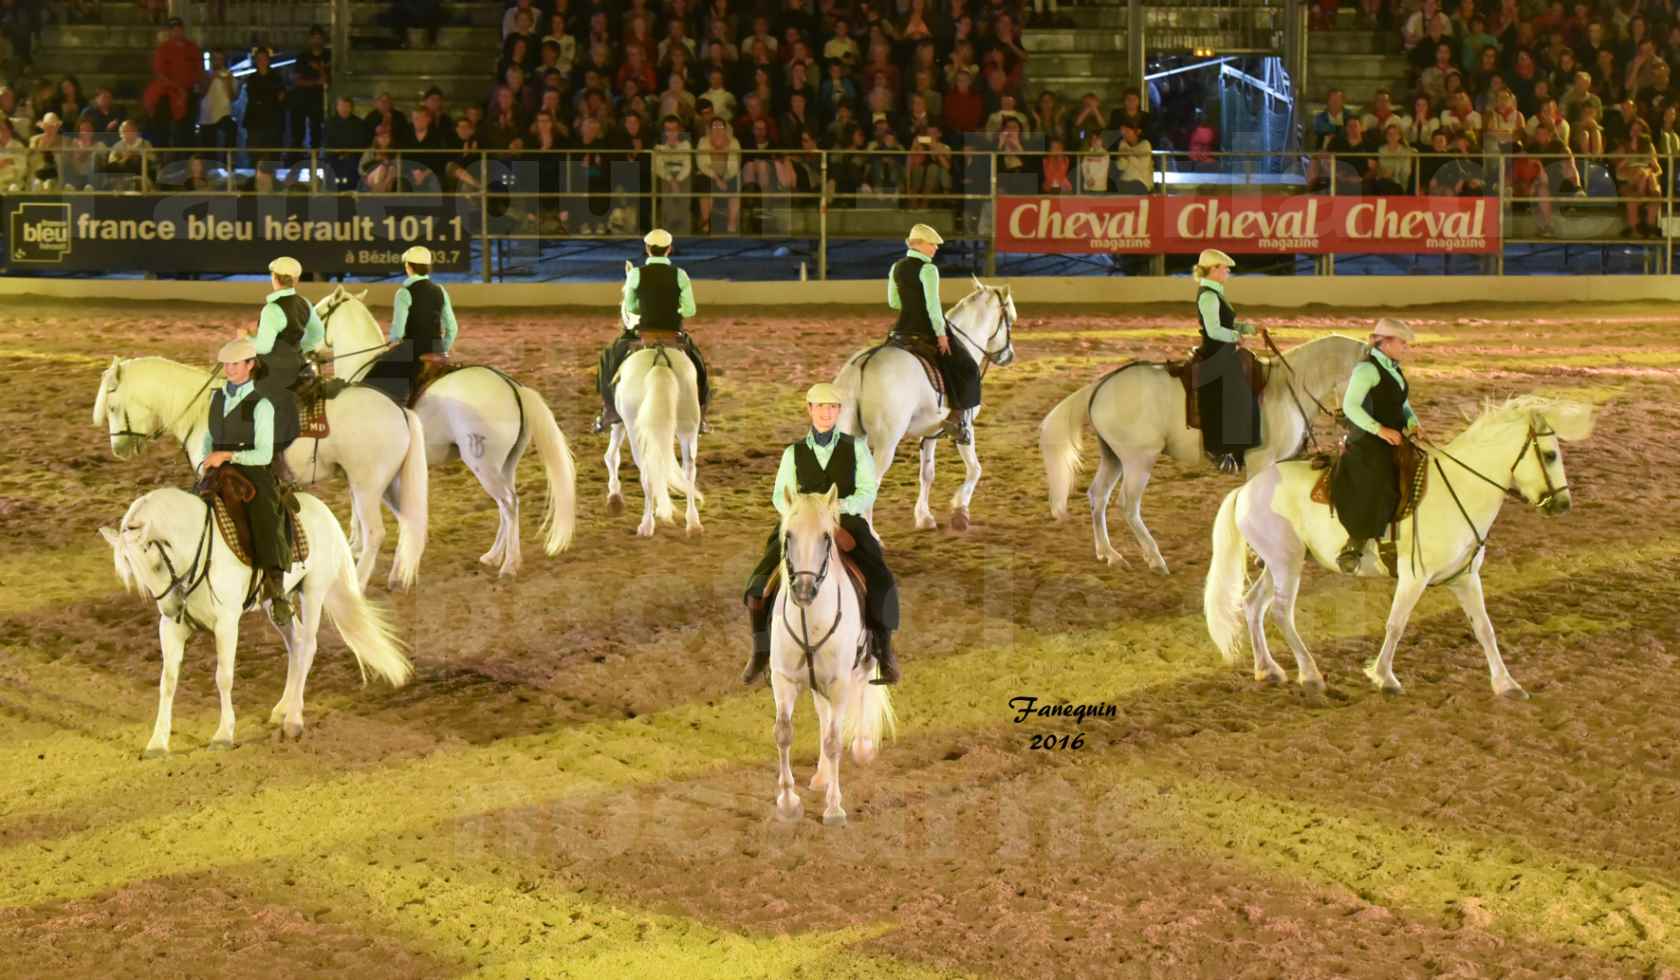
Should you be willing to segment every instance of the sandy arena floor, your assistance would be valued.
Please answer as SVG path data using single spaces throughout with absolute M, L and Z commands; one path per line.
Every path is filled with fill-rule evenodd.
M 850 827 L 825 832 L 809 791 L 804 823 L 775 826 L 771 696 L 735 682 L 749 639 L 736 596 L 766 531 L 776 452 L 801 430 L 801 392 L 885 326 L 884 311 L 713 312 L 693 324 L 716 365 L 715 433 L 702 444 L 703 537 L 634 538 L 635 513 L 607 516 L 600 438 L 588 436 L 595 351 L 615 330 L 609 316 L 464 313 L 460 355 L 508 368 L 548 397 L 579 458 L 580 529 L 570 552 L 546 559 L 535 531 L 542 490 L 534 452 L 524 463 L 526 571 L 503 582 L 476 561 L 495 535 L 494 507 L 458 463 L 433 470 L 431 536 L 417 592 L 388 596 L 418 669 L 410 688 L 363 687 L 336 633 L 324 628 L 301 742 L 281 742 L 265 721 L 285 677 L 279 637 L 257 616 L 246 617 L 235 692 L 241 746 L 229 754 L 204 750 L 217 718 L 212 647 L 201 637 L 188 649 L 169 760 L 139 761 L 156 707 L 159 654 L 153 607 L 121 590 L 97 531 L 145 489 L 188 481 L 173 445 L 121 463 L 88 413 L 110 355 L 156 354 L 203 364 L 234 326 L 253 322 L 260 288 L 247 309 L 12 302 L 0 308 L 0 725 L 0 957 L 9 976 L 336 977 L 1680 977 L 1680 712 L 1673 692 L 1680 641 L 1680 319 L 1669 309 L 1440 308 L 1415 315 L 1423 336 L 1408 367 L 1422 418 L 1444 436 L 1483 398 L 1546 390 L 1606 404 L 1595 437 L 1565 451 L 1576 508 L 1560 519 L 1508 505 L 1494 531 L 1485 576 L 1490 610 L 1513 674 L 1535 697 L 1513 704 L 1492 697 L 1481 652 L 1451 595 L 1426 596 L 1396 659 L 1406 694 L 1386 699 L 1358 673 L 1381 639 L 1387 586 L 1308 572 L 1300 624 L 1333 690 L 1321 707 L 1222 666 L 1199 614 L 1211 514 L 1231 480 L 1163 463 L 1144 505 L 1174 575 L 1097 565 L 1082 498 L 1065 524 L 1049 520 L 1035 426 L 1060 397 L 1124 358 L 1172 353 L 1190 344 L 1189 306 L 1120 315 L 1021 308 L 1017 364 L 991 374 L 977 439 L 986 468 L 968 533 L 913 531 L 914 469 L 902 449 L 876 514 L 905 595 L 899 737 L 872 767 L 842 767 Z M 1068 724 L 1014 725 L 1009 698 L 1118 703 L 1118 719 L 1086 722 L 1083 750 L 1028 751 L 1030 734 L 1077 731 Z M 1289 342 L 1369 324 L 1370 311 L 1245 312 Z M 796 776 L 810 778 L 816 746 L 808 700 L 797 715 Z M 945 447 L 935 498 L 947 501 L 962 467 Z M 347 517 L 342 483 L 319 492 Z M 1117 520 L 1117 547 L 1140 557 Z

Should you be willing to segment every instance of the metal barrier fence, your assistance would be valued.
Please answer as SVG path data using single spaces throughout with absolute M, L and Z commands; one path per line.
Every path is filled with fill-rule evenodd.
M 97 219 L 102 209 L 132 213 L 137 195 L 172 215 L 202 203 L 235 211 L 287 201 L 299 221 L 365 212 L 367 203 L 425 214 L 456 230 L 456 245 L 488 283 L 521 248 L 634 239 L 655 225 L 689 238 L 810 241 L 818 278 L 827 278 L 830 244 L 855 240 L 894 241 L 917 220 L 931 224 L 995 270 L 1002 200 L 1144 198 L 1171 210 L 1183 196 L 1251 201 L 1258 208 L 1299 195 L 1345 198 L 1474 198 L 1489 202 L 1498 248 L 1485 251 L 1484 271 L 1502 272 L 1505 249 L 1515 246 L 1639 247 L 1647 250 L 1646 271 L 1671 271 L 1675 160 L 1655 154 L 1585 156 L 1489 152 L 1425 154 L 1397 148 L 1353 154 L 1128 152 L 1123 144 L 1102 152 L 1054 153 L 988 141 L 983 148 L 923 144 L 910 149 L 741 149 L 676 146 L 639 152 L 615 148 L 515 152 L 376 149 L 357 151 L 210 148 L 161 150 L 67 144 L 51 156 L 0 152 L 0 197 L 37 206 L 60 200 Z M 1169 233 L 1152 247 L 1131 246 L 1156 258 L 1145 271 L 1162 272 L 1161 256 L 1196 250 Z M 1333 274 L 1336 251 L 1327 246 L 1297 250 L 1318 255 L 1316 272 Z M 388 224 L 392 239 L 420 226 L 399 219 Z M 10 245 L 18 235 L 16 218 L 0 223 Z M 9 247 L 13 272 L 34 264 Z M 1088 244 L 1072 252 L 1101 255 L 1105 248 Z M 1454 254 L 1450 247 L 1417 249 L 1419 253 Z M 1376 252 L 1406 252 L 1389 240 Z M 1283 246 L 1245 249 L 1289 255 Z M 1060 254 L 1052 241 L 1041 254 Z

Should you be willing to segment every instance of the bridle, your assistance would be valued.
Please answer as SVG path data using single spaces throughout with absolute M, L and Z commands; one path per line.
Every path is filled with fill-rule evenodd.
M 820 638 L 813 642 L 810 638 L 810 628 L 805 605 L 800 605 L 799 631 L 795 631 L 787 612 L 788 603 L 784 601 L 782 620 L 789 637 L 799 646 L 812 690 L 826 698 L 827 694 L 818 685 L 814 670 L 815 653 L 832 638 L 844 616 L 844 606 L 838 601 L 834 620 Z M 784 574 L 787 589 L 791 592 L 795 580 L 802 577 L 810 579 L 813 595 L 819 592 L 828 575 L 835 548 L 832 532 L 825 532 L 823 537 L 824 545 L 822 563 L 816 571 L 797 571 L 792 566 L 789 546 L 791 535 L 784 531 L 782 543 Z M 841 598 L 839 584 L 837 580 L 837 600 Z
M 153 541 L 147 543 L 156 548 L 171 578 L 167 587 L 150 598 L 161 606 L 167 598 L 173 597 L 177 605 L 173 614 L 165 613 L 177 623 L 186 622 L 198 631 L 204 632 L 209 630 L 188 613 L 188 601 L 199 586 L 208 582 L 213 544 L 212 527 L 213 509 L 207 502 L 205 519 L 200 538 L 194 548 L 192 562 L 184 572 L 177 571 L 165 542 Z M 212 585 L 210 594 L 215 597 Z
M 166 423 L 160 423 L 155 431 L 148 433 L 138 431 L 133 428 L 125 399 L 121 412 L 122 429 L 110 432 L 111 438 L 126 437 L 139 440 L 143 449 L 145 443 L 159 438 L 171 430 L 192 411 L 198 397 L 204 393 L 214 382 L 222 369 L 218 363 L 201 387 L 189 398 L 184 409 L 172 420 Z M 117 392 L 117 387 L 110 387 L 105 392 L 107 399 Z M 183 452 L 186 452 L 186 440 L 183 440 Z
M 947 328 L 968 344 L 981 352 L 983 356 L 980 366 L 980 372 L 982 380 L 988 367 L 993 364 L 1001 364 L 998 359 L 1003 354 L 1012 349 L 1012 332 L 1013 318 L 1010 314 L 1010 302 L 1000 295 L 995 294 L 998 299 L 998 319 L 988 333 L 988 338 L 996 334 L 999 323 L 1003 327 L 1004 337 L 1003 345 L 995 349 L 989 349 L 975 342 L 957 326 L 947 322 Z
M 1436 584 L 1444 584 L 1457 578 L 1470 568 L 1475 554 L 1485 550 L 1487 540 L 1471 518 L 1441 464 L 1440 460 L 1443 456 L 1509 498 L 1544 509 L 1558 497 L 1569 490 L 1567 484 L 1554 484 L 1538 446 L 1539 438 L 1554 437 L 1558 434 L 1541 420 L 1543 428 L 1537 428 L 1534 418 L 1531 414 L 1523 444 L 1508 471 L 1506 483 L 1500 483 L 1465 463 L 1440 446 L 1430 445 L 1430 452 L 1436 471 L 1477 542 L 1477 552 L 1472 554 L 1472 560 L 1452 575 Z M 1530 502 L 1515 486 L 1515 471 L 1532 448 L 1547 490 L 1536 499 Z M 1416 530 L 1417 510 L 1413 510 L 1414 529 L 1413 533 L 1414 563 L 1419 542 Z

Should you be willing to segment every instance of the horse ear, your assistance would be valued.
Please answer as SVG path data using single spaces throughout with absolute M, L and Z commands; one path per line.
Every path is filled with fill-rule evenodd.
M 364 301 L 369 291 L 365 289 L 353 295 L 358 302 Z
M 113 356 L 111 366 L 113 372 L 113 380 L 121 382 L 121 376 L 122 362 L 117 356 Z
M 100 534 L 107 542 L 111 547 L 116 548 L 120 546 L 120 538 L 116 531 L 109 527 L 102 526 L 98 529 Z
M 789 485 L 783 487 L 782 498 L 783 502 L 791 509 L 794 505 L 796 501 L 796 495 L 793 486 Z
M 979 278 L 971 273 L 971 279 L 976 290 L 983 290 L 985 287 Z
M 825 508 L 832 511 L 837 507 L 838 499 L 838 486 L 831 485 L 824 499 Z

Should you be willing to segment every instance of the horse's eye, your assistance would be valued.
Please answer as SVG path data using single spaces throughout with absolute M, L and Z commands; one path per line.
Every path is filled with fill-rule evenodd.
M 1555 451 L 1544 451 L 1542 454 L 1543 461 L 1548 465 L 1554 463 L 1558 460 L 1558 453 Z

